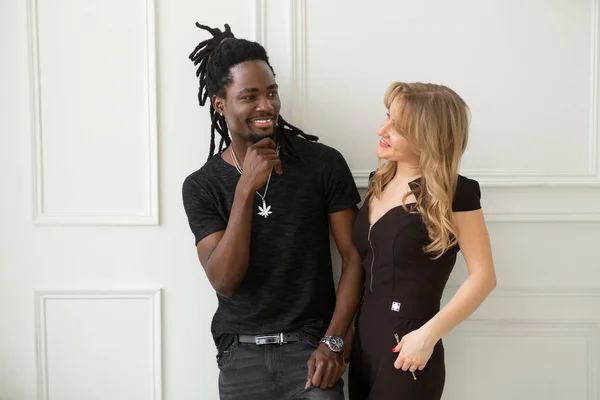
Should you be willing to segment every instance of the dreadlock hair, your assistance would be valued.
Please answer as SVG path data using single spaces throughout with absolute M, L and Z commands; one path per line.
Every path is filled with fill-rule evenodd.
M 242 39 L 235 38 L 228 24 L 224 25 L 225 31 L 196 23 L 197 27 L 210 33 L 213 37 L 199 43 L 189 57 L 197 68 L 196 75 L 199 79 L 199 87 L 198 98 L 200 106 L 204 106 L 208 98 L 210 103 L 211 131 L 211 138 L 209 158 L 215 154 L 215 130 L 221 137 L 219 147 L 219 154 L 231 144 L 231 139 L 226 122 L 225 117 L 217 113 L 212 102 L 213 95 L 224 98 L 226 86 L 232 83 L 231 68 L 241 63 L 254 60 L 264 61 L 275 75 L 273 68 L 270 63 L 265 48 L 258 43 Z M 296 156 L 288 136 L 300 136 L 311 141 L 318 141 L 318 136 L 307 134 L 298 128 L 288 123 L 279 115 L 275 128 L 281 151 Z

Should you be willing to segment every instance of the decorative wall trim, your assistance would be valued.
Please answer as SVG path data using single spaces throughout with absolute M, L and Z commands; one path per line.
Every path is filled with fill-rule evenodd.
M 40 225 L 157 225 L 159 221 L 158 166 L 157 133 L 156 70 L 155 17 L 155 5 L 154 0 L 144 0 L 146 5 L 146 42 L 147 74 L 148 78 L 147 87 L 148 129 L 147 138 L 149 146 L 148 161 L 148 196 L 149 212 L 135 215 L 64 215 L 50 214 L 45 211 L 43 193 L 44 183 L 42 143 L 43 137 L 41 106 L 41 99 L 42 83 L 40 79 L 39 45 L 38 40 L 38 0 L 28 0 L 31 98 L 31 113 L 33 169 L 33 224 Z
M 600 0 L 593 0 L 590 20 L 591 24 L 591 48 L 592 62 L 590 69 L 592 88 L 590 99 L 589 161 L 586 170 L 570 170 L 558 171 L 540 170 L 536 171 L 526 170 L 519 171 L 474 169 L 461 171 L 466 175 L 479 181 L 485 187 L 600 187 L 600 171 L 598 166 L 600 162 L 599 140 L 600 130 L 598 112 L 599 81 L 597 76 L 600 74 L 599 47 Z M 307 59 L 306 50 L 306 0 L 291 0 L 292 41 L 291 45 L 293 94 L 293 115 L 295 123 L 301 125 L 307 97 L 306 72 Z M 369 171 L 361 170 L 353 170 L 353 174 L 359 188 L 365 188 Z M 532 217 L 512 215 L 502 215 L 501 220 L 529 221 L 548 220 L 544 217 L 532 216 Z M 572 219 L 571 215 L 560 214 L 559 216 L 550 215 L 551 220 L 580 220 L 584 217 Z M 600 216 L 592 214 L 594 220 L 600 220 Z M 589 214 L 586 214 L 585 218 L 587 222 Z
M 475 169 L 462 171 L 465 175 L 481 181 L 485 186 L 494 187 L 517 187 L 521 186 L 532 187 L 600 187 L 600 173 L 599 166 L 600 160 L 599 139 L 600 133 L 598 104 L 600 90 L 598 76 L 600 72 L 599 54 L 600 38 L 600 0 L 592 0 L 590 21 L 591 25 L 591 45 L 590 52 L 591 56 L 590 75 L 591 88 L 590 101 L 590 124 L 588 141 L 589 145 L 588 154 L 588 166 L 586 170 L 572 170 L 552 171 L 542 170 L 534 171 L 530 170 L 516 171 Z
M 36 341 L 38 381 L 38 400 L 50 400 L 48 376 L 48 370 L 46 324 L 46 305 L 48 301 L 60 299 L 79 300 L 99 299 L 112 300 L 116 299 L 121 300 L 148 300 L 152 321 L 152 332 L 151 351 L 153 355 L 152 361 L 153 387 L 151 400 L 162 400 L 162 348 L 161 329 L 162 325 L 161 318 L 161 290 L 150 290 L 146 291 L 39 291 L 35 293 Z
M 530 222 L 543 223 L 561 223 L 568 222 L 591 223 L 595 223 L 600 222 L 600 213 L 580 212 L 557 212 L 555 213 L 486 213 L 485 219 L 489 222 L 520 223 Z
M 469 319 L 456 328 L 456 332 L 462 335 L 497 337 L 585 337 L 587 344 L 587 358 L 586 363 L 587 385 L 586 400 L 597 400 L 600 393 L 600 346 L 600 322 L 574 321 L 551 321 L 547 320 L 531 321 L 525 321 L 509 319 Z
M 512 318 L 494 318 L 496 319 L 472 317 L 460 324 L 455 330 L 456 334 L 463 335 L 497 337 L 585 337 L 587 342 L 587 359 L 586 363 L 587 383 L 587 400 L 596 400 L 600 394 L 600 314 L 597 319 L 555 320 L 546 319 L 532 320 L 524 320 Z M 522 299 L 573 300 L 591 299 L 600 301 L 600 287 L 532 287 L 502 286 L 495 289 L 490 295 L 490 299 Z M 459 286 L 458 284 L 447 285 L 444 295 L 445 301 L 454 294 Z
M 499 188 L 533 188 L 566 188 L 593 188 L 600 187 L 600 175 L 588 173 L 589 180 L 581 180 L 581 174 L 565 172 L 561 174 L 552 175 L 547 171 L 539 171 L 536 176 L 533 172 L 505 171 L 477 171 L 461 170 L 460 173 L 470 178 L 478 180 L 482 187 Z M 353 170 L 352 173 L 359 188 L 366 188 L 368 183 L 368 177 L 371 171 L 369 170 Z M 518 180 L 519 178 L 530 177 L 535 177 L 547 179 L 542 181 L 533 181 Z M 511 177 L 516 180 L 510 180 L 506 177 Z M 592 180 L 598 178 L 598 180 Z
M 266 13 L 267 11 L 265 3 L 268 0 L 255 0 L 254 8 L 255 8 L 254 34 L 254 41 L 260 43 L 263 47 L 267 47 L 266 42 Z
M 588 298 L 598 299 L 600 302 L 600 287 L 527 287 L 505 286 L 500 286 L 493 291 L 490 295 L 491 298 L 545 298 L 549 299 L 564 298 L 573 298 L 577 299 Z M 448 284 L 445 289 L 444 296 L 450 296 L 454 294 L 460 285 L 456 284 Z
M 292 71 L 291 75 L 292 89 L 292 107 L 290 108 L 292 120 L 295 125 L 303 126 L 304 112 L 306 105 L 307 86 L 306 79 L 306 0 L 291 0 L 290 4 L 291 38 L 291 61 Z
M 600 213 L 588 212 L 567 212 L 562 210 L 555 213 L 534 213 L 530 212 L 524 213 L 509 213 L 487 212 L 484 210 L 486 221 L 491 222 L 519 223 L 528 222 L 546 223 L 551 222 L 583 222 L 590 223 L 600 222 Z M 367 190 L 369 174 L 373 171 L 363 170 L 353 171 L 353 176 L 359 189 Z M 571 187 L 585 187 L 589 186 L 593 187 L 597 184 L 578 185 L 572 184 L 570 185 L 558 183 L 552 186 L 558 188 Z M 503 187 L 511 188 L 518 187 L 528 187 L 537 186 L 524 183 L 518 184 L 514 183 L 506 183 Z M 480 181 L 482 187 L 497 187 L 501 185 L 491 185 Z M 539 185 L 546 187 L 547 185 Z

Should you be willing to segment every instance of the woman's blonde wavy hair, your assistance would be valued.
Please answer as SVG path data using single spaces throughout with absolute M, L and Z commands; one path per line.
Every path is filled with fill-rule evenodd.
M 419 172 L 422 178 L 402 197 L 402 206 L 408 211 L 405 201 L 412 194 L 416 199 L 416 210 L 423 218 L 430 242 L 423 250 L 436 260 L 457 243 L 458 232 L 452 217 L 452 203 L 457 183 L 460 160 L 466 148 L 468 139 L 469 109 L 461 97 L 447 86 L 424 83 L 412 83 L 394 82 L 388 88 L 384 97 L 385 105 L 389 111 L 393 101 L 398 100 L 394 115 L 390 115 L 394 122 L 395 129 L 403 135 L 419 157 Z M 380 168 L 371 180 L 367 198 L 373 196 L 380 198 L 385 187 L 396 174 L 397 162 L 391 161 L 384 163 L 380 160 Z

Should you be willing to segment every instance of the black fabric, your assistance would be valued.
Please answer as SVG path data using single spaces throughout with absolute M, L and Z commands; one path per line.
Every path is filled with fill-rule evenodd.
M 428 320 L 412 318 L 410 311 L 406 312 L 403 303 L 397 312 L 391 309 L 390 304 L 392 300 L 388 297 L 366 292 L 359 315 L 356 322 L 357 326 L 350 363 L 348 384 L 349 400 L 440 400 L 442 395 L 445 382 L 444 346 L 441 340 L 436 343 L 434 350 L 424 369 L 415 371 L 416 381 L 410 372 L 396 369 L 394 365 L 398 354 L 391 351 L 397 344 L 394 333 L 401 338 L 412 331 L 421 328 Z
M 347 163 L 338 151 L 322 144 L 291 136 L 290 141 L 299 157 L 293 158 L 281 155 L 283 175 L 272 174 L 265 201 L 271 206 L 272 213 L 267 219 L 257 215 L 262 200 L 255 194 L 254 199 L 251 238 L 250 260 L 247 272 L 234 296 L 228 299 L 217 294 L 219 304 L 211 328 L 216 344 L 220 351 L 229 345 L 236 334 L 265 334 L 300 330 L 318 337 L 324 334 L 332 316 L 335 304 L 335 293 L 330 252 L 328 215 L 355 206 L 360 202 L 360 197 Z M 207 236 L 226 228 L 234 197 L 235 189 L 240 176 L 236 169 L 216 154 L 200 169 L 187 177 L 183 185 L 183 200 L 190 227 L 195 237 L 195 244 Z M 258 191 L 264 193 L 264 187 Z
M 455 194 L 452 206 L 454 212 L 469 211 L 480 209 L 481 207 L 480 201 L 481 197 L 481 193 L 479 183 L 475 180 L 469 179 L 459 174 Z
M 420 214 L 407 212 L 402 206 L 394 207 L 373 224 L 369 224 L 369 205 L 367 200 L 357 215 L 354 227 L 353 240 L 361 256 L 366 275 L 365 290 L 362 304 L 357 318 L 355 346 L 352 353 L 350 398 L 354 400 L 375 399 L 439 400 L 442 394 L 445 378 L 443 347 L 441 340 L 436 346 L 433 356 L 424 370 L 416 372 L 418 380 L 414 381 L 411 374 L 394 368 L 393 363 L 397 355 L 389 350 L 396 345 L 394 332 L 401 337 L 423 325 L 439 311 L 442 293 L 455 263 L 459 248 L 457 244 L 435 261 L 422 250 L 429 242 L 426 230 Z M 480 208 L 480 191 L 478 182 L 459 175 L 453 203 L 453 212 L 476 210 Z M 418 183 L 418 179 L 410 183 L 411 187 Z M 415 207 L 409 204 L 409 211 Z
M 226 350 L 218 362 L 219 372 L 219 398 L 223 400 L 334 400 L 344 400 L 344 381 L 340 378 L 333 387 L 322 390 L 318 387 L 312 385 L 308 390 L 304 389 L 307 380 L 308 372 L 307 360 L 317 348 L 318 342 L 304 337 L 301 341 L 287 344 L 282 346 L 276 345 L 260 346 L 235 342 Z M 203 396 L 196 397 L 204 399 Z

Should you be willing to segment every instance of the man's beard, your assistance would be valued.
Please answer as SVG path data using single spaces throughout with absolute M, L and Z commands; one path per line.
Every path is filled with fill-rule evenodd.
M 272 133 L 266 136 L 264 136 L 254 132 L 250 132 L 247 136 L 248 140 L 255 144 L 264 139 L 265 138 L 270 138 L 274 141 L 276 141 L 276 137 L 275 132 L 274 130 Z

